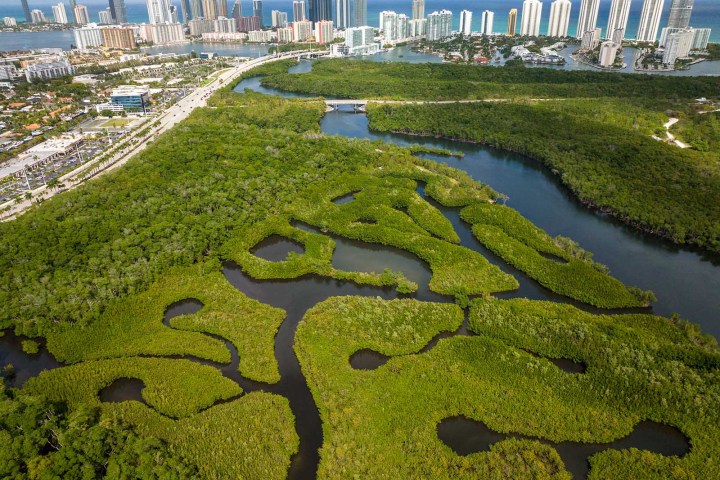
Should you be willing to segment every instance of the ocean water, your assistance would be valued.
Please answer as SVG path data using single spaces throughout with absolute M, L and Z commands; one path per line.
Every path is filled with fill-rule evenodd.
M 482 11 L 489 10 L 495 13 L 494 31 L 506 32 L 508 13 L 511 8 L 517 8 L 520 13 L 522 9 L 522 0 L 426 0 L 426 14 L 435 10 L 448 9 L 454 13 L 454 23 L 457 30 L 461 10 L 469 10 L 473 12 L 473 30 L 479 30 Z M 720 0 L 696 0 L 691 20 L 692 27 L 713 28 L 711 41 L 720 43 Z M 410 15 L 411 11 L 411 0 L 368 0 L 368 23 L 373 26 L 378 26 L 380 12 L 384 10 L 392 10 Z M 148 21 L 146 5 L 144 0 L 125 0 L 129 22 L 140 23 Z M 0 17 L 12 16 L 21 21 L 24 17 L 20 0 L 0 0 Z M 632 0 L 627 35 L 628 39 L 634 37 L 639 23 L 643 0 Z M 263 5 L 264 9 L 264 18 L 269 21 L 272 10 L 288 11 L 292 17 L 292 0 L 265 0 Z M 82 3 L 88 6 L 92 21 L 98 21 L 98 11 L 108 7 L 108 0 L 84 0 Z M 31 9 L 38 8 L 44 11 L 47 17 L 51 18 L 51 6 L 60 0 L 29 0 Z M 611 0 L 601 0 L 598 25 L 604 30 L 607 25 Z M 576 29 L 580 6 L 580 0 L 572 0 L 573 5 L 570 24 L 570 34 L 574 35 Z M 544 0 L 541 33 L 547 32 L 551 0 Z M 666 0 L 661 27 L 667 22 L 671 0 Z M 244 12 L 250 12 L 252 8 L 252 0 L 243 0 Z M 227 0 L 231 11 L 233 0 Z M 179 7 L 179 0 L 170 1 Z M 69 2 L 65 0 L 67 10 L 69 11 Z M 7 49 L 0 45 L 0 50 Z

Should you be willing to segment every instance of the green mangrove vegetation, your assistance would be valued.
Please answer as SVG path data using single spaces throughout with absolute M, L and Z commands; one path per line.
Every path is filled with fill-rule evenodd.
M 713 77 L 680 77 L 619 74 L 591 71 L 561 71 L 550 69 L 484 68 L 462 65 L 434 64 L 416 64 L 400 62 L 385 63 L 363 60 L 329 59 L 314 62 L 312 71 L 301 74 L 289 73 L 279 66 L 261 71 L 263 85 L 288 91 L 330 97 L 361 99 L 384 99 L 433 100 L 531 98 L 588 98 L 609 97 L 656 99 L 669 97 L 693 99 L 702 97 L 715 98 L 720 86 L 720 79 Z
M 452 478 L 478 476 L 501 469 L 506 478 L 570 478 L 553 449 L 534 440 L 501 441 L 490 451 L 459 457 L 438 439 L 435 428 L 442 419 L 462 415 L 484 422 L 494 431 L 518 433 L 551 441 L 608 442 L 626 436 L 640 420 L 648 419 L 676 426 L 691 439 L 692 451 L 683 457 L 667 457 L 637 450 L 605 451 L 591 457 L 591 478 L 711 478 L 719 474 L 717 370 L 692 367 L 667 354 L 654 355 L 665 349 L 687 351 L 689 356 L 717 355 L 714 345 L 702 337 L 693 336 L 668 320 L 647 315 L 593 316 L 566 305 L 520 300 L 479 299 L 473 303 L 469 326 L 478 336 L 442 339 L 428 352 L 414 355 L 433 333 L 451 329 L 435 305 L 411 300 L 401 310 L 396 302 L 362 298 L 331 298 L 310 310 L 300 324 L 295 348 L 322 415 L 325 435 L 319 474 L 320 478 L 381 477 L 389 469 L 402 478 Z M 352 353 L 364 348 L 397 357 L 373 371 L 354 370 L 347 361 Z M 588 363 L 586 375 L 566 374 L 544 358 L 536 358 L 520 348 L 553 358 L 571 358 Z M 688 383 L 673 382 L 672 378 L 684 378 Z
M 111 303 L 98 321 L 87 327 L 67 325 L 48 335 L 48 348 L 59 360 L 73 363 L 85 360 L 143 355 L 188 355 L 226 363 L 230 362 L 230 354 L 221 342 L 199 332 L 211 333 L 230 340 L 236 347 L 240 355 L 239 371 L 250 379 L 272 383 L 280 380 L 274 353 L 273 339 L 284 317 L 284 312 L 252 300 L 232 287 L 223 276 L 218 261 L 172 270 L 146 291 Z M 163 317 L 168 306 L 176 302 L 190 298 L 202 301 L 203 309 L 196 314 L 179 316 L 170 320 L 171 329 L 163 324 Z
M 607 268 L 592 261 L 587 253 L 566 239 L 553 239 L 518 213 L 506 206 L 495 204 L 475 204 L 461 210 L 461 218 L 471 224 L 473 233 L 478 240 L 504 260 L 527 274 L 552 291 L 595 306 L 605 308 L 614 308 L 638 306 L 645 306 L 656 299 L 652 293 L 626 287 L 621 282 L 607 274 Z
M 646 306 L 653 294 L 624 286 L 569 238 L 553 238 L 511 209 L 497 203 L 503 196 L 459 171 L 415 155 L 455 153 L 322 135 L 319 124 L 326 106 L 319 99 L 284 99 L 247 92 L 239 95 L 227 87 L 120 169 L 46 201 L 0 229 L 0 333 L 12 327 L 26 353 L 46 349 L 66 365 L 30 378 L 21 389 L 8 389 L 0 377 L 0 476 L 15 478 L 286 478 L 294 454 L 302 450 L 292 396 L 283 391 L 289 351 L 276 352 L 302 313 L 265 305 L 236 290 L 223 275 L 223 262 L 236 262 L 249 277 L 259 280 L 289 280 L 311 275 L 411 292 L 420 287 L 398 272 L 348 272 L 332 266 L 337 237 L 404 250 L 430 267 L 429 290 L 447 296 L 445 303 L 334 296 L 308 310 L 294 335 L 293 380 L 304 375 L 321 416 L 323 436 L 318 478 L 433 478 L 571 478 L 552 442 L 610 442 L 628 435 L 640 421 L 650 420 L 677 427 L 691 440 L 691 452 L 680 458 L 636 450 L 606 451 L 591 457 L 591 478 L 714 478 L 720 476 L 720 355 L 715 341 L 684 321 L 645 315 L 593 315 L 567 305 L 518 299 L 498 300 L 492 294 L 518 289 L 518 281 L 475 250 L 462 246 L 459 234 L 434 201 L 458 209 L 482 244 L 551 291 L 599 308 Z M 717 249 L 717 176 L 709 152 L 684 152 L 649 138 L 666 117 L 643 104 L 664 88 L 677 97 L 710 95 L 716 79 L 661 79 L 533 70 L 497 69 L 320 62 L 309 76 L 286 77 L 289 61 L 267 65 L 244 76 L 264 74 L 266 83 L 333 94 L 394 96 L 403 83 L 406 97 L 551 96 L 573 89 L 580 96 L 595 97 L 619 90 L 638 93 L 643 102 L 616 98 L 605 110 L 589 100 L 449 105 L 374 105 L 369 108 L 373 128 L 480 141 L 533 156 L 549 165 L 585 200 L 686 241 Z M 497 432 L 525 435 L 496 442 L 488 451 L 460 457 L 438 438 L 437 425 L 446 418 L 462 415 L 482 422 Z M 273 235 L 301 244 L 302 250 L 276 262 L 263 259 L 253 249 Z M 140 380 L 142 401 L 102 402 L 102 391 L 122 379 Z M 392 358 L 373 371 L 352 368 L 349 357 L 363 349 Z M 224 339 L 238 349 L 240 375 L 249 381 L 241 387 L 210 362 L 227 364 L 233 359 Z M 565 358 L 588 365 L 585 374 L 568 374 L 547 359 Z M 200 302 L 197 312 L 170 317 L 168 310 L 186 299 Z M 377 82 L 345 75 L 358 69 L 379 74 Z M 425 348 L 440 333 L 448 336 Z
M 371 105 L 368 110 L 372 129 L 458 139 L 476 142 L 519 153 L 541 161 L 584 203 L 609 212 L 628 223 L 678 242 L 695 244 L 716 252 L 720 251 L 720 169 L 716 153 L 686 150 L 651 139 L 653 131 L 650 127 L 657 122 L 653 113 L 642 114 L 643 109 L 613 102 L 568 99 L 542 102 L 422 105 Z
M 142 398 L 152 407 L 163 415 L 174 418 L 187 417 L 222 400 L 239 395 L 243 391 L 235 382 L 223 377 L 216 368 L 187 360 L 133 357 L 116 359 L 91 361 L 44 372 L 28 381 L 23 389 L 31 394 L 44 395 L 52 402 L 65 403 L 72 409 L 83 405 L 95 407 L 100 405 L 99 392 L 117 379 L 126 378 L 137 378 L 143 382 Z
M 115 419 L 101 418 L 99 408 L 80 407 L 71 411 L 63 404 L 49 402 L 46 397 L 8 388 L 0 378 L 0 477 L 17 479 L 74 478 L 116 478 L 179 479 L 196 477 L 199 469 L 185 458 L 171 451 L 166 443 L 152 436 L 141 436 L 127 425 Z

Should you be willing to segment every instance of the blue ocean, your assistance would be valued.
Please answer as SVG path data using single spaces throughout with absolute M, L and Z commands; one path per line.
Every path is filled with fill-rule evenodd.
M 495 12 L 494 32 L 505 32 L 507 25 L 508 12 L 512 8 L 522 9 L 522 0 L 426 0 L 426 14 L 435 10 L 448 9 L 454 12 L 455 28 L 458 28 L 460 10 L 469 10 L 473 12 L 474 30 L 479 30 L 481 11 L 488 10 Z M 720 0 L 696 0 L 691 21 L 693 27 L 713 28 L 711 41 L 720 43 Z M 411 0 L 368 0 L 368 21 L 370 25 L 377 26 L 379 21 L 379 13 L 384 10 L 391 10 L 409 15 L 411 11 Z M 126 0 L 127 11 L 130 22 L 138 23 L 147 22 L 148 18 L 145 0 Z M 0 5 L 0 17 L 13 16 L 20 20 L 24 18 L 20 0 L 1 0 Z M 639 22 L 643 0 L 633 0 L 631 8 L 627 37 L 631 39 L 635 35 Z M 292 0 L 264 0 L 264 18 L 269 19 L 271 10 L 292 11 Z M 89 7 L 92 20 L 98 20 L 98 11 L 107 7 L 107 0 L 85 0 L 81 2 Z M 60 0 L 29 0 L 30 9 L 38 8 L 44 11 L 47 17 L 51 17 L 51 6 Z M 605 29 L 610 8 L 611 0 L 601 0 L 598 26 Z M 576 28 L 580 5 L 580 0 L 572 0 L 573 8 L 570 25 L 570 35 L 574 34 Z M 551 1 L 545 0 L 543 7 L 543 21 L 540 33 L 546 33 Z M 665 25 L 669 12 L 671 0 L 666 0 L 664 13 L 661 27 Z M 252 0 L 243 0 L 244 12 L 252 11 Z M 179 0 L 171 0 L 173 4 L 179 6 Z M 233 0 L 227 0 L 231 11 Z M 69 11 L 69 2 L 65 1 L 66 6 Z

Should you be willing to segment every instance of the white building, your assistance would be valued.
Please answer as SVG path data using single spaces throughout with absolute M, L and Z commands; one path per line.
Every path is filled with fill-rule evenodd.
M 214 21 L 209 19 L 197 18 L 199 19 L 193 19 L 188 22 L 189 27 L 191 36 L 201 36 L 205 33 L 209 33 L 213 32 L 214 28 Z
M 488 10 L 484 10 L 482 14 L 481 19 L 481 24 L 480 33 L 484 35 L 493 35 L 494 27 L 494 12 Z
M 605 68 L 611 67 L 615 62 L 617 55 L 619 45 L 611 41 L 606 41 L 601 44 L 599 58 L 599 65 Z
M 692 50 L 706 50 L 708 45 L 711 34 L 711 28 L 696 28 L 694 36 Z
M 107 9 L 98 11 L 99 18 L 99 22 L 100 24 L 109 25 L 114 23 L 113 21 L 111 12 L 109 8 Z
M 34 23 L 47 23 L 47 20 L 42 11 L 38 9 L 33 9 L 31 12 L 31 22 Z
M 439 12 L 435 11 L 427 16 L 426 33 L 426 37 L 428 41 L 436 41 L 451 36 L 452 32 L 452 12 L 447 10 L 442 10 Z
M 293 30 L 293 40 L 296 42 L 301 42 L 305 41 L 313 36 L 313 25 L 311 21 L 307 20 L 293 22 L 292 26 Z
M 25 71 L 27 81 L 31 82 L 35 80 L 45 80 L 57 78 L 64 76 L 75 74 L 75 68 L 66 59 L 58 61 L 50 62 L 44 62 L 28 65 Z
M 52 6 L 52 10 L 55 23 L 60 24 L 67 24 L 69 23 L 64 3 L 59 3 Z
M 594 31 L 597 25 L 597 21 L 599 9 L 600 0 L 582 0 L 580 10 L 576 34 L 576 38 L 582 39 L 585 33 L 589 31 Z
M 217 19 L 213 20 L 213 28 L 214 32 L 221 33 L 232 33 L 237 31 L 237 25 L 234 19 L 229 19 L 224 17 L 220 17 Z
M 465 36 L 470 36 L 472 32 L 472 17 L 473 15 L 471 11 L 467 10 L 462 10 L 460 14 L 460 26 L 459 33 Z
M 538 0 L 525 0 L 523 4 L 520 34 L 522 36 L 539 36 L 541 16 L 542 14 L 542 8 L 543 4 Z
M 600 42 L 601 32 L 601 28 L 596 28 L 592 30 L 585 32 L 581 40 L 581 49 L 589 51 L 594 50 L 598 46 Z
M 677 59 L 683 58 L 687 58 L 691 49 L 692 49 L 695 33 L 693 29 L 679 29 L 679 30 L 668 35 L 662 62 L 673 67 Z
M 271 15 L 272 28 L 282 28 L 287 27 L 288 23 L 288 16 L 287 12 L 280 11 L 276 10 L 272 10 Z
M 393 11 L 381 11 L 379 15 L 379 29 L 382 30 L 384 39 L 388 42 L 392 42 L 397 40 L 398 36 L 397 29 L 397 13 Z
M 172 24 L 152 25 L 153 37 L 153 42 L 157 45 L 164 45 L 182 43 L 186 42 L 184 29 L 181 23 L 170 23 Z
M 284 27 L 282 28 L 278 28 L 277 31 L 278 43 L 289 43 L 293 42 L 293 31 L 292 27 Z
M 102 35 L 100 29 L 97 24 L 91 23 L 79 28 L 73 29 L 74 43 L 77 49 L 82 50 L 88 50 L 102 45 Z
M 640 42 L 654 42 L 656 41 L 664 4 L 664 0 L 645 0 L 643 6 L 638 30 L 636 40 Z
M 170 4 L 169 0 L 147 0 L 147 7 L 149 20 L 150 24 L 172 23 L 172 15 L 170 9 Z
M 551 5 L 548 29 L 548 36 L 555 37 L 566 37 L 568 33 L 570 16 L 572 4 L 570 0 L 555 0 Z
M 305 4 L 305 0 L 293 0 L 293 21 L 295 22 L 307 20 L 306 13 Z
M 21 74 L 19 74 L 17 69 L 14 64 L 10 63 L 8 64 L 0 64 L 0 81 L 13 81 L 18 78 Z
M 426 29 L 427 19 L 422 18 L 420 19 L 412 19 L 408 21 L 408 37 L 420 37 L 426 35 Z
M 621 43 L 624 39 L 624 34 L 627 29 L 631 0 L 613 0 L 611 6 L 605 38 L 611 40 L 616 43 Z
M 374 42 L 374 32 L 372 27 L 367 26 L 348 28 L 346 31 L 345 44 L 348 48 L 348 55 L 363 55 L 375 53 L 379 50 L 379 45 Z
M 17 22 L 15 18 L 13 17 L 4 17 L 3 20 L 5 26 L 9 27 L 13 27 L 17 26 Z
M 412 20 L 425 19 L 425 0 L 412 0 Z
M 249 42 L 260 43 L 269 43 L 277 39 L 276 33 L 270 30 L 256 30 L 254 31 L 250 31 L 247 33 Z
M 203 42 L 242 42 L 247 41 L 248 37 L 247 33 L 241 32 L 222 33 L 214 32 L 208 32 L 201 35 Z
M 90 23 L 89 13 L 87 8 L 85 5 L 77 4 L 73 10 L 75 18 L 77 24 L 84 25 Z

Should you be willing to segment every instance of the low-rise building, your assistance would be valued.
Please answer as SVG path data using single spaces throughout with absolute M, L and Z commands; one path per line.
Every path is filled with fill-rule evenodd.
M 52 79 L 74 74 L 76 69 L 66 59 L 57 61 L 35 63 L 28 66 L 25 71 L 27 81 L 32 82 L 38 80 L 45 80 Z
M 110 103 L 123 106 L 125 110 L 146 112 L 147 107 L 149 103 L 149 91 L 147 87 L 131 86 L 122 86 L 112 90 Z
M 4 17 L 3 20 L 5 26 L 9 27 L 13 27 L 17 26 L 17 22 L 15 18 L 13 17 Z

